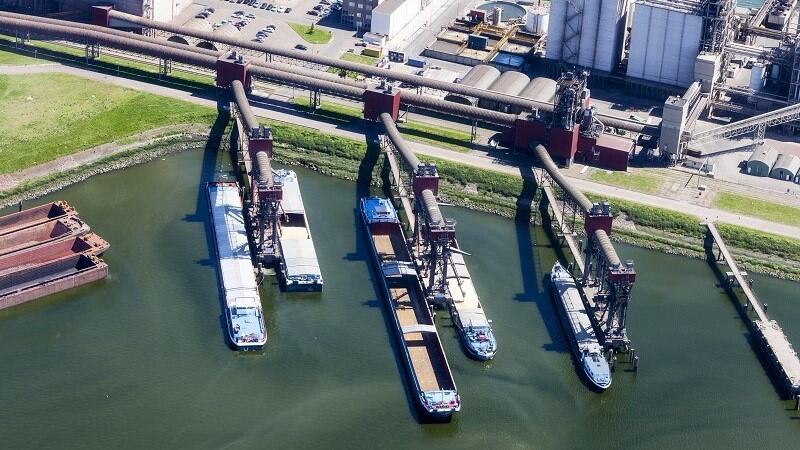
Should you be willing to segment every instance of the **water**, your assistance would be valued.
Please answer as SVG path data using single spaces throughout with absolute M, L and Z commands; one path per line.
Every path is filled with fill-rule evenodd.
M 457 219 L 461 246 L 475 255 L 467 260 L 489 316 L 493 320 L 500 347 L 495 362 L 481 363 L 466 359 L 450 326 L 440 313 L 440 331 L 463 401 L 463 412 L 449 425 L 419 425 L 412 416 L 367 257 L 364 236 L 357 225 L 355 185 L 298 170 L 326 284 L 324 294 L 281 294 L 272 282 L 261 289 L 271 339 L 261 355 L 235 353 L 225 346 L 201 179 L 209 179 L 220 164 L 199 152 L 189 152 L 122 171 L 99 176 L 49 197 L 67 199 L 112 247 L 105 257 L 111 268 L 109 280 L 0 312 L 0 434 L 3 448 L 403 448 L 451 445 L 461 448 L 772 448 L 793 448 L 800 437 L 800 424 L 790 402 L 781 402 L 747 341 L 744 326 L 705 263 L 622 246 L 621 257 L 635 259 L 640 274 L 629 316 L 629 330 L 642 359 L 639 374 L 617 371 L 611 390 L 601 396 L 591 392 L 578 380 L 550 299 L 543 294 L 544 276 L 556 257 L 542 232 L 493 216 L 448 207 L 446 214 Z M 756 276 L 756 291 L 769 299 L 769 311 L 782 322 L 791 339 L 800 346 L 797 284 Z

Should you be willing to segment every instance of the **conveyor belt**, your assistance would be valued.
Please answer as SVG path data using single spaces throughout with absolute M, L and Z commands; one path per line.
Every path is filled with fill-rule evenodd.
M 388 137 L 397 151 L 400 153 L 406 163 L 414 172 L 419 165 L 421 163 L 402 137 L 397 129 L 393 119 L 388 113 L 382 113 L 379 117 Z
M 251 133 L 261 127 L 251 107 L 242 83 L 238 80 L 234 80 L 231 84 L 231 86 L 236 104 L 242 119 L 250 134 Z

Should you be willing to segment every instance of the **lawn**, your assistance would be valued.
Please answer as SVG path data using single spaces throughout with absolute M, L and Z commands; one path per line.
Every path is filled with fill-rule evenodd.
M 327 44 L 332 38 L 332 32 L 322 29 L 318 26 L 314 26 L 312 32 L 312 27 L 307 25 L 292 22 L 288 22 L 288 25 L 299 35 L 306 41 L 313 44 Z
M 30 57 L 0 50 L 0 65 L 32 65 L 43 64 L 47 62 L 43 60 Z
M 378 58 L 365 55 L 362 55 L 346 52 L 341 55 L 339 59 L 365 65 L 374 66 L 377 62 Z M 346 77 L 353 79 L 358 79 L 359 77 L 363 77 L 363 74 L 356 72 L 348 71 L 344 71 Z M 327 72 L 334 73 L 341 73 L 342 70 L 334 67 L 330 67 Z
M 800 226 L 800 208 L 795 208 L 782 204 L 726 192 L 720 192 L 715 198 L 713 202 L 714 207 L 732 212 L 763 219 L 795 226 Z
M 26 41 L 25 46 L 19 49 L 14 48 L 13 36 L 0 35 L 0 65 L 6 59 L 12 61 L 4 64 L 25 64 L 20 62 L 12 62 L 19 58 L 23 60 L 34 61 L 27 64 L 42 64 L 49 60 L 86 65 L 85 50 L 63 45 L 58 43 L 42 41 Z M 130 60 L 105 54 L 101 52 L 100 56 L 91 62 L 92 65 L 106 71 L 125 72 L 133 75 L 146 76 L 156 78 L 159 74 L 159 69 L 156 63 L 152 64 Z M 214 85 L 214 79 L 212 75 L 204 75 L 175 69 L 169 75 L 170 80 L 190 83 L 196 87 L 201 88 Z M 31 55 L 36 51 L 37 58 L 31 58 L 15 52 L 23 52 Z M 15 50 L 6 52 L 3 47 Z
M 421 142 L 459 152 L 468 152 L 471 148 L 470 133 L 452 128 L 432 126 L 416 121 L 411 121 L 397 124 L 398 129 L 405 138 L 412 141 Z M 336 121 L 349 123 L 364 118 L 362 109 L 330 102 L 323 102 L 314 114 Z M 304 108 L 309 108 L 309 99 L 305 97 L 298 97 L 294 99 L 294 103 Z
M 610 172 L 603 170 L 594 170 L 590 177 L 591 180 L 599 183 L 606 184 L 634 191 L 646 193 L 655 193 L 658 189 L 661 181 L 656 177 L 648 175 L 639 174 L 635 174 L 628 172 Z
M 212 123 L 218 113 L 214 109 L 164 97 L 122 88 L 75 76 L 63 74 L 0 75 L 0 173 L 7 173 L 22 169 L 105 143 L 133 135 L 153 128 L 180 123 Z

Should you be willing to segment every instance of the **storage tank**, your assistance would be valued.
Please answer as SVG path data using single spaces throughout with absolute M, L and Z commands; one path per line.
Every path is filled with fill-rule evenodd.
M 496 7 L 493 9 L 492 20 L 492 25 L 496 26 L 500 26 L 502 22 L 502 10 L 500 7 Z
M 753 64 L 751 71 L 750 82 L 750 89 L 758 92 L 762 89 L 765 83 L 765 77 L 764 79 L 765 69 L 765 65 L 761 62 Z
M 620 61 L 625 27 L 624 18 L 629 0 L 552 0 L 548 22 L 548 36 L 546 52 L 546 58 L 575 64 L 611 73 Z
M 528 9 L 525 27 L 525 31 L 535 34 L 544 34 L 548 32 L 549 13 L 549 9 L 541 6 L 536 6 Z
M 699 4 L 688 4 L 664 3 L 657 1 L 636 2 L 630 43 L 627 76 L 682 87 L 689 86 L 694 80 L 695 62 L 699 53 L 703 21 Z

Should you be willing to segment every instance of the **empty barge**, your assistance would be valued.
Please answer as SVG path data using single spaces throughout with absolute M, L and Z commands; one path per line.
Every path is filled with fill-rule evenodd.
M 497 342 L 490 323 L 483 309 L 466 265 L 463 255 L 457 252 L 452 252 L 450 259 L 450 270 L 447 275 L 447 283 L 450 299 L 448 306 L 452 320 L 458 331 L 459 336 L 463 345 L 470 356 L 479 360 L 489 360 L 495 356 L 497 349 Z
M 0 235 L 0 256 L 12 253 L 39 245 L 64 239 L 83 234 L 89 231 L 89 226 L 76 215 L 67 215 L 67 216 L 53 220 L 39 222 L 35 224 L 23 227 L 18 227 L 13 231 Z
M 300 190 L 297 175 L 293 170 L 273 170 L 273 181 L 282 185 L 283 196 L 281 202 L 281 207 L 283 211 L 281 222 L 279 244 L 282 257 L 280 261 L 280 271 L 282 280 L 287 291 L 321 291 L 323 287 L 323 281 Z
M 233 348 L 239 350 L 259 350 L 265 345 L 267 338 L 264 316 L 254 272 L 243 214 L 243 209 L 238 184 L 234 182 L 210 182 L 207 186 L 209 209 L 215 236 L 216 249 L 228 339 Z
M 361 215 L 371 243 L 370 248 L 381 282 L 387 306 L 411 384 L 410 388 L 422 413 L 429 418 L 446 420 L 461 409 L 461 401 L 429 308 L 425 300 L 416 269 L 406 246 L 406 241 L 395 209 L 387 199 L 370 198 L 360 200 Z
M 53 220 L 65 218 L 66 216 L 76 214 L 75 210 L 65 202 L 61 201 L 42 205 L 15 213 L 0 217 L 0 236 L 2 236 L 32 226 Z

